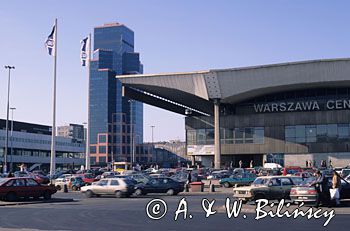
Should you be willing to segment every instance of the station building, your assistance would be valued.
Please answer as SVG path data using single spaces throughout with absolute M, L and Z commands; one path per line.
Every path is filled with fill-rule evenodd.
M 328 60 L 316 60 L 247 67 L 182 73 L 117 76 L 123 84 L 123 92 L 127 97 L 180 114 L 185 115 L 187 154 L 191 156 L 193 161 L 201 161 L 203 165 L 219 167 L 231 165 L 237 166 L 241 159 L 244 167 L 248 167 L 252 160 L 254 166 L 260 166 L 265 162 L 274 162 L 286 166 L 305 166 L 307 162 L 315 166 L 320 166 L 321 161 L 331 162 L 333 166 L 346 167 L 350 162 L 350 59 L 330 59 Z

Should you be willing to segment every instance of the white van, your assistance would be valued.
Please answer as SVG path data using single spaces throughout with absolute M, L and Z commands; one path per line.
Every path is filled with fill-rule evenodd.
M 282 166 L 276 163 L 265 163 L 263 167 L 267 169 L 281 169 L 282 167 Z

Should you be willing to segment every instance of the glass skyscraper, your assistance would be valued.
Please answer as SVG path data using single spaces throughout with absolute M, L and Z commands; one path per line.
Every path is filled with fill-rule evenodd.
M 143 73 L 143 67 L 140 61 L 139 53 L 134 53 L 134 32 L 124 25 L 117 23 L 112 23 L 94 28 L 94 53 L 90 68 L 90 81 L 89 92 L 90 100 L 89 104 L 90 120 L 90 142 L 91 164 L 94 165 L 106 166 L 108 162 L 115 161 L 126 161 L 130 162 L 132 157 L 132 148 L 135 154 L 134 162 L 140 162 L 148 161 L 141 154 L 139 155 L 143 140 L 143 104 L 137 101 L 131 100 L 126 97 L 122 96 L 122 86 L 119 80 L 114 76 L 122 75 Z M 134 139 L 135 145 L 131 144 Z

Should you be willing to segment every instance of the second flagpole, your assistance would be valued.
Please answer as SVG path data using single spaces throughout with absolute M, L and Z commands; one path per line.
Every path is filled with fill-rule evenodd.
M 54 43 L 54 65 L 53 94 L 53 115 L 52 130 L 51 149 L 50 169 L 50 174 L 52 180 L 52 176 L 55 174 L 56 168 L 56 79 L 57 67 L 56 69 L 57 63 L 57 31 L 58 33 L 57 26 L 57 17 L 55 20 L 55 24 Z
M 89 92 L 90 84 L 90 70 L 91 52 L 91 32 L 88 37 L 88 54 L 87 58 L 88 72 L 88 101 L 87 106 L 88 106 L 87 110 L 88 112 L 88 116 L 86 138 L 86 159 L 85 168 L 86 170 L 90 170 L 90 90 Z

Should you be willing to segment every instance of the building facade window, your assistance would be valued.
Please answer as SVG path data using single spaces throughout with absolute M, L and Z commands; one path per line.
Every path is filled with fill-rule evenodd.
M 232 128 L 234 129 L 226 128 L 220 130 L 221 142 L 224 144 L 264 144 L 264 127 L 247 127 L 245 128 Z M 186 137 L 188 145 L 210 145 L 214 144 L 214 129 L 199 129 L 195 130 L 187 130 L 187 135 Z
M 350 141 L 350 124 L 321 124 L 319 125 L 305 125 L 285 126 L 285 141 L 289 142 L 302 143 L 322 143 L 326 142 L 331 143 L 335 143 L 339 142 Z

